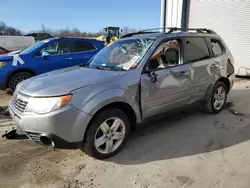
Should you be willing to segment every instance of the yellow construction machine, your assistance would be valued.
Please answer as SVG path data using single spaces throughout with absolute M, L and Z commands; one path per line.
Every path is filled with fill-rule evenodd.
M 109 27 L 105 27 L 103 30 L 103 35 L 100 36 L 96 39 L 102 41 L 106 42 L 105 43 L 105 46 L 113 42 L 119 38 L 120 33 L 120 29 L 119 27 L 107 26 Z

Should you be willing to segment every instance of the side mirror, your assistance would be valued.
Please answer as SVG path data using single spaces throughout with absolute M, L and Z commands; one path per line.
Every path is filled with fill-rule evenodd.
M 120 31 L 122 34 L 123 30 L 123 29 L 121 29 Z
M 50 56 L 51 54 L 49 52 L 45 51 L 42 53 L 42 58 L 44 58 L 44 59 Z
M 145 73 L 150 74 L 151 72 L 148 66 L 145 68 Z
M 151 70 L 147 67 L 146 66 L 145 73 L 149 74 L 151 78 L 151 82 L 155 83 L 157 81 L 157 77 L 158 75 L 152 70 Z

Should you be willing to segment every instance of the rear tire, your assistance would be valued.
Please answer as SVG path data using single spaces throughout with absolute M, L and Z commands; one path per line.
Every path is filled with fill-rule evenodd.
M 226 85 L 222 82 L 218 81 L 214 86 L 211 93 L 210 94 L 209 98 L 204 105 L 204 107 L 205 111 L 209 113 L 216 114 L 222 111 L 223 108 L 226 102 L 227 98 L 227 90 L 228 92 Z
M 13 92 L 14 92 L 17 85 L 18 84 L 22 81 L 28 79 L 32 77 L 33 75 L 28 72 L 17 72 L 19 73 L 15 73 L 14 76 L 13 74 L 9 80 L 8 84 L 8 88 Z
M 109 109 L 101 112 L 95 116 L 93 120 L 90 124 L 88 129 L 85 135 L 84 151 L 89 155 L 93 157 L 98 159 L 102 159 L 107 158 L 113 156 L 119 152 L 124 144 L 124 143 L 127 138 L 130 131 L 130 123 L 127 115 L 123 111 L 113 108 L 115 109 Z

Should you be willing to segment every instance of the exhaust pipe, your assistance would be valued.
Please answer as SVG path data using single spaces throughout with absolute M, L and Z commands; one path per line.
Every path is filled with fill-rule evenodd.
M 49 146 L 55 147 L 55 144 L 49 137 L 45 136 L 41 136 L 40 139 L 43 144 Z

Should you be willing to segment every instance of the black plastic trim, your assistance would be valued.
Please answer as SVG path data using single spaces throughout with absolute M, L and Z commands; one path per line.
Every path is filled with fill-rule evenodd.
M 34 134 L 39 135 L 39 138 L 43 136 L 46 137 L 47 137 L 54 142 L 54 146 L 53 146 L 54 148 L 65 149 L 79 149 L 81 147 L 82 143 L 83 142 L 69 142 L 58 136 L 54 134 L 46 133 L 41 133 L 28 131 L 24 131 L 29 135 L 30 134 Z

